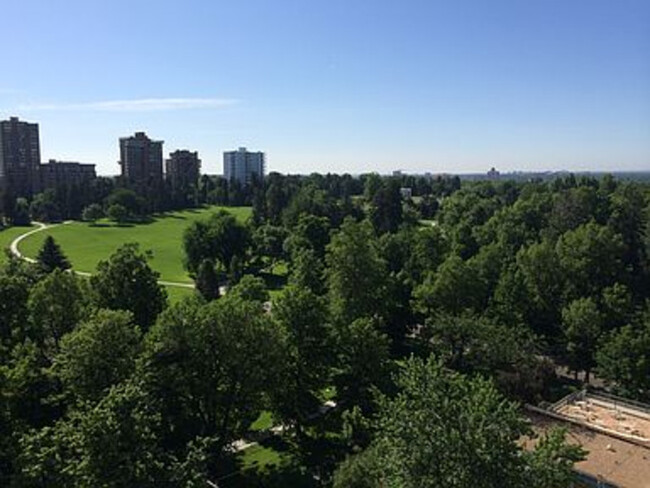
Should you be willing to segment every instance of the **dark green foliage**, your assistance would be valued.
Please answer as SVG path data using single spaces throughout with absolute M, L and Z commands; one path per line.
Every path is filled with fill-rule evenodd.
M 562 312 L 563 323 L 567 344 L 567 349 L 570 368 L 574 371 L 585 371 L 587 383 L 589 379 L 589 374 L 594 365 L 594 356 L 597 342 L 602 332 L 603 318 L 592 298 L 573 300 Z
M 241 436 L 253 420 L 259 415 L 265 396 L 276 389 L 283 368 L 285 345 L 282 331 L 259 305 L 229 293 L 222 298 L 203 305 L 198 301 L 185 301 L 166 310 L 149 334 L 145 355 L 145 374 L 152 394 L 161 402 L 161 413 L 170 444 L 175 449 L 182 449 L 196 436 L 209 437 L 215 440 L 214 452 L 218 455 L 224 447 Z
M 146 254 L 141 253 L 137 244 L 131 243 L 122 246 L 106 261 L 102 261 L 98 264 L 96 273 L 90 279 L 94 302 L 100 307 L 116 310 L 126 310 L 132 313 L 136 324 L 146 330 L 154 323 L 158 315 L 166 307 L 166 290 L 156 282 L 160 275 L 148 266 Z
M 135 361 L 140 349 L 140 331 L 133 325 L 131 313 L 122 311 L 100 310 L 62 339 L 59 351 L 54 360 L 54 371 L 62 383 L 64 390 L 78 401 L 98 401 L 114 386 L 129 378 L 135 368 Z
M 28 336 L 38 346 L 45 357 L 51 360 L 59 350 L 61 340 L 67 333 L 71 332 L 84 316 L 88 302 L 88 290 L 84 283 L 73 274 L 56 269 L 39 282 L 31 289 L 28 304 L 28 310 L 30 321 Z
M 370 219 L 375 229 L 378 233 L 395 232 L 402 222 L 403 217 L 402 200 L 399 182 L 393 179 L 384 180 L 379 188 L 373 191 L 371 202 Z
M 83 220 L 88 221 L 93 223 L 100 219 L 104 217 L 104 212 L 101 205 L 97 204 L 98 203 L 94 203 L 84 208 L 82 215 Z
M 328 322 L 326 303 L 323 298 L 316 295 L 308 289 L 289 285 L 272 304 L 273 316 L 281 326 L 286 335 L 287 343 L 285 368 L 277 391 L 273 392 L 275 408 L 279 414 L 279 418 L 287 422 L 293 422 L 299 429 L 320 406 L 319 392 L 328 385 L 330 369 L 335 359 L 332 355 L 333 335 L 331 326 Z
M 219 288 L 219 280 L 214 267 L 214 262 L 206 258 L 201 264 L 198 271 L 195 283 L 196 289 L 206 301 L 217 299 L 220 295 Z
M 190 273 L 196 274 L 201 263 L 205 258 L 214 260 L 226 271 L 230 270 L 234 258 L 244 259 L 250 244 L 249 230 L 244 226 L 230 213 L 223 211 L 219 211 L 206 219 L 193 222 L 186 230 L 183 236 L 183 245 L 185 256 L 185 264 Z
M 611 332 L 603 337 L 596 356 L 598 375 L 610 382 L 616 391 L 624 396 L 645 401 L 650 401 L 650 314 L 646 313 L 630 324 Z
M 29 205 L 28 201 L 24 198 L 21 197 L 16 199 L 15 206 L 11 211 L 13 225 L 20 226 L 25 226 L 29 225 L 31 220 L 29 210 Z
M 123 205 L 119 204 L 113 204 L 108 207 L 107 211 L 107 215 L 109 219 L 120 224 L 127 222 L 129 218 L 129 213 L 127 209 Z
M 568 486 L 573 478 L 572 465 L 584 455 L 579 448 L 566 445 L 562 434 L 554 433 L 542 440 L 537 450 L 526 453 L 517 442 L 522 435 L 530 433 L 528 425 L 519 414 L 517 404 L 504 400 L 489 382 L 479 378 L 470 379 L 447 371 L 433 359 L 426 360 L 410 359 L 397 380 L 400 391 L 395 398 L 382 396 L 375 438 L 368 449 L 342 466 L 335 478 L 334 487 L 354 486 L 363 487 L 397 486 L 406 488 L 449 487 L 522 487 L 558 488 Z
M 55 222 L 61 220 L 61 211 L 56 201 L 54 190 L 49 189 L 41 193 L 39 193 L 33 200 L 30 206 L 30 214 L 35 221 L 48 222 Z
M 326 289 L 325 284 L 324 268 L 323 261 L 317 257 L 316 253 L 310 249 L 303 249 L 293 255 L 290 271 L 289 280 L 290 283 L 299 287 L 306 288 L 318 295 L 324 294 Z
M 37 256 L 37 261 L 41 267 L 45 272 L 49 273 L 56 269 L 63 270 L 69 269 L 71 266 L 60 247 L 55 241 L 53 237 L 48 235 L 45 239 L 43 244 Z
M 244 275 L 238 283 L 227 292 L 231 296 L 237 297 L 249 302 L 254 302 L 261 305 L 269 300 L 269 293 L 263 279 L 250 275 Z
M 359 318 L 383 317 L 385 313 L 388 274 L 386 265 L 378 250 L 378 243 L 371 226 L 368 222 L 357 223 L 347 218 L 340 230 L 333 238 L 327 249 L 327 280 L 329 291 L 330 305 L 334 319 L 342 324 L 348 324 Z
M 389 353 L 390 341 L 387 335 L 381 332 L 377 326 L 370 318 L 360 318 L 339 332 L 338 341 L 338 370 L 334 380 L 340 400 L 348 406 L 357 405 L 365 412 L 370 411 L 373 406 L 373 397 L 375 389 L 386 390 L 390 385 L 390 372 Z
M 142 214 L 146 204 L 144 198 L 131 189 L 121 188 L 117 188 L 107 197 L 106 202 L 108 208 L 109 218 L 111 213 L 110 208 L 114 206 L 119 206 L 123 210 L 121 210 L 126 216 L 126 218 L 138 216 Z

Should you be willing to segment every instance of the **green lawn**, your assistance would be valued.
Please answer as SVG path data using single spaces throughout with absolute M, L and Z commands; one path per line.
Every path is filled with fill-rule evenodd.
M 168 300 L 168 304 L 172 305 L 195 293 L 194 289 L 182 287 L 172 286 L 164 286 L 167 293 Z
M 5 249 L 8 249 L 10 244 L 16 237 L 29 231 L 32 227 L 22 226 L 15 227 L 10 227 L 0 231 L 0 245 L 1 249 L 0 256 L 0 264 L 3 264 L 7 262 L 7 258 L 5 254 Z
M 152 250 L 152 257 L 149 263 L 152 268 L 160 273 L 162 280 L 188 283 L 192 282 L 183 267 L 182 260 L 182 234 L 187 225 L 193 221 L 204 217 L 221 208 L 231 212 L 243 221 L 251 215 L 251 207 L 211 207 L 202 209 L 195 209 L 169 213 L 158 216 L 150 223 L 119 226 L 103 221 L 95 226 L 82 222 L 74 222 L 57 226 L 30 236 L 21 242 L 19 247 L 22 253 L 30 257 L 34 257 L 48 234 L 53 236 L 77 271 L 94 272 L 97 264 L 101 260 L 106 259 L 121 245 L 128 242 L 138 242 L 142 250 Z M 193 291 L 167 287 L 171 302 Z

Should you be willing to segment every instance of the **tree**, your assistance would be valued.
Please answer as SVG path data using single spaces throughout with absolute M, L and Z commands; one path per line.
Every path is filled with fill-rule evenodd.
M 69 262 L 59 246 L 51 235 L 48 235 L 45 239 L 43 244 L 37 256 L 37 261 L 41 267 L 45 272 L 50 273 L 55 269 L 64 270 L 69 269 L 71 266 Z
M 113 190 L 106 200 L 106 204 L 109 209 L 113 206 L 118 205 L 122 207 L 126 216 L 136 216 L 141 214 L 146 205 L 144 198 L 140 196 L 133 190 L 125 188 L 118 188 Z
M 56 202 L 54 190 L 49 189 L 36 195 L 33 200 L 30 206 L 30 213 L 33 219 L 37 221 L 48 222 L 61 221 L 61 211 Z
M 322 260 L 318 258 L 315 252 L 311 249 L 303 249 L 295 254 L 292 259 L 289 278 L 289 283 L 302 288 L 307 288 L 317 295 L 323 295 L 326 291 L 324 274 L 325 274 Z
M 419 312 L 429 316 L 438 311 L 443 311 L 455 314 L 459 314 L 466 310 L 480 310 L 484 302 L 484 284 L 472 269 L 469 264 L 456 255 L 451 255 L 443 263 L 435 274 L 430 272 L 426 277 L 423 283 L 414 290 L 415 308 Z
M 98 220 L 104 217 L 104 212 L 101 205 L 94 203 L 84 208 L 83 212 L 82 217 L 84 221 L 88 221 L 94 224 Z
M 126 222 L 129 217 L 129 213 L 127 209 L 123 205 L 117 204 L 113 204 L 108 207 L 107 214 L 108 218 L 118 223 L 118 224 L 122 224 Z
M 87 304 L 86 289 L 77 277 L 73 274 L 64 272 L 56 268 L 52 273 L 47 276 L 33 287 L 30 293 L 28 304 L 30 323 L 30 337 L 41 349 L 45 357 L 51 360 L 58 351 L 62 337 L 72 331 L 85 314 Z
M 16 199 L 15 206 L 13 210 L 13 217 L 12 221 L 13 225 L 20 226 L 26 226 L 30 225 L 30 221 L 29 204 L 27 200 L 22 197 Z
M 578 371 L 586 371 L 585 382 L 589 382 L 590 372 L 594 365 L 594 356 L 597 342 L 602 330 L 602 316 L 592 298 L 582 298 L 572 302 L 562 310 L 562 317 L 567 343 L 567 349 L 570 367 L 577 375 Z
M 646 313 L 642 320 L 613 331 L 603 337 L 596 354 L 597 374 L 612 384 L 616 391 L 625 396 L 643 401 L 650 401 L 650 316 Z
M 147 339 L 143 362 L 145 370 L 141 373 L 147 378 L 148 389 L 161 403 L 160 411 L 165 424 L 166 442 L 174 449 L 180 449 L 197 436 L 214 439 L 214 446 L 211 452 L 218 456 L 225 447 L 240 437 L 259 414 L 266 396 L 276 389 L 282 369 L 285 347 L 282 331 L 257 303 L 247 301 L 236 295 L 228 293 L 218 300 L 205 304 L 199 300 L 186 300 L 168 308 L 151 330 Z
M 286 367 L 278 389 L 274 393 L 276 408 L 281 419 L 292 423 L 297 427 L 298 433 L 302 434 L 302 426 L 320 406 L 319 392 L 328 385 L 330 369 L 333 363 L 332 353 L 332 331 L 327 319 L 327 309 L 323 298 L 316 295 L 309 289 L 289 285 L 272 304 L 273 316 L 283 328 L 287 339 L 287 353 Z
M 370 219 L 376 231 L 380 234 L 388 232 L 396 232 L 402 221 L 403 217 L 402 200 L 399 182 L 394 179 L 383 180 L 381 187 L 374 193 L 370 214 Z
M 268 256 L 274 262 L 284 256 L 283 244 L 288 234 L 287 229 L 282 226 L 276 226 L 269 224 L 258 226 L 254 232 L 253 237 L 253 241 L 255 244 L 256 254 L 260 256 Z
M 518 442 L 521 436 L 531 433 L 527 423 L 519 414 L 517 404 L 503 399 L 490 382 L 479 377 L 469 378 L 446 371 L 433 357 L 426 361 L 413 358 L 408 360 L 397 381 L 400 390 L 396 397 L 380 396 L 376 435 L 370 447 L 357 458 L 352 458 L 343 465 L 335 477 L 335 487 L 353 486 L 364 487 L 398 486 L 404 488 L 420 488 L 473 487 L 480 488 L 528 486 L 538 488 L 557 488 L 568 486 L 567 482 L 573 479 L 572 467 L 574 462 L 582 459 L 583 451 L 578 447 L 565 445 L 562 432 L 542 439 L 534 452 L 525 452 Z
M 215 273 L 214 262 L 206 258 L 199 267 L 196 279 L 196 289 L 204 299 L 208 301 L 216 299 L 220 296 L 218 275 Z
M 560 266 L 566 277 L 567 281 L 566 295 L 569 300 L 587 296 L 598 296 L 606 286 L 612 286 L 615 282 L 625 283 L 627 273 L 623 264 L 623 258 L 625 247 L 620 235 L 615 233 L 610 227 L 590 222 L 564 234 L 559 239 L 556 246 L 556 250 Z
M 128 381 L 115 386 L 96 404 L 84 404 L 53 425 L 29 433 L 21 439 L 21 450 L 18 464 L 17 486 L 100 486 L 110 488 L 117 488 L 129 486 L 166 486 L 173 487 L 198 486 L 206 480 L 206 467 L 201 460 L 205 458 L 198 452 L 204 450 L 202 439 L 192 439 L 178 456 L 166 449 L 162 441 L 162 423 L 158 405 L 138 381 Z
M 185 265 L 189 272 L 193 274 L 197 273 L 201 262 L 205 259 L 213 259 L 216 263 L 221 265 L 222 269 L 228 271 L 235 257 L 243 260 L 250 244 L 249 230 L 231 214 L 222 210 L 213 214 L 209 218 L 195 221 L 187 227 L 183 235 L 183 248 L 185 255 Z
M 377 239 L 369 222 L 356 223 L 348 217 L 327 248 L 327 282 L 329 289 L 329 297 L 333 318 L 341 324 L 349 324 L 358 318 L 367 317 L 383 317 L 385 309 L 388 275 L 386 264 L 379 254 Z
M 373 393 L 376 388 L 385 390 L 390 384 L 390 368 L 389 357 L 390 341 L 387 335 L 380 331 L 372 319 L 362 318 L 356 320 L 346 328 L 342 329 L 339 333 L 337 346 L 338 356 L 337 373 L 334 380 L 340 402 L 349 406 L 358 405 L 364 413 L 371 411 L 373 406 Z
M 299 219 L 295 227 L 286 241 L 285 246 L 289 255 L 293 257 L 297 253 L 305 249 L 312 249 L 321 260 L 324 257 L 327 244 L 330 242 L 330 223 L 328 217 L 320 217 L 310 214 L 302 214 Z
M 517 273 L 517 284 L 523 284 L 531 305 L 530 315 L 526 318 L 536 332 L 551 337 L 562 334 L 558 325 L 561 321 L 561 311 L 566 280 L 569 278 L 560 265 L 557 253 L 552 241 L 545 239 L 540 242 L 521 248 L 516 255 Z M 515 292 L 518 290 L 509 290 Z
M 25 318 L 27 315 L 27 304 L 31 283 L 23 277 L 9 274 L 5 268 L 0 274 L 0 364 L 4 363 L 9 352 L 17 342 L 24 340 L 28 327 L 25 327 Z
M 64 390 L 74 398 L 83 401 L 99 401 L 111 387 L 128 379 L 135 369 L 135 362 L 141 348 L 141 334 L 137 327 L 133 325 L 131 313 L 122 311 L 100 310 L 65 336 L 61 342 L 60 351 L 54 359 L 54 371 L 63 384 Z
M 157 316 L 166 306 L 167 297 L 164 288 L 157 283 L 160 274 L 151 269 L 147 263 L 147 255 L 140 252 L 138 244 L 134 243 L 127 243 L 116 250 L 107 261 L 100 261 L 97 267 L 97 272 L 90 279 L 91 286 L 95 303 L 100 307 L 116 310 L 126 310 L 132 312 L 135 323 L 146 331 L 155 321 Z
M 268 301 L 270 297 L 266 286 L 262 278 L 256 277 L 252 275 L 244 275 L 238 283 L 229 290 L 228 294 L 232 296 L 236 296 L 248 302 L 254 302 L 261 305 Z

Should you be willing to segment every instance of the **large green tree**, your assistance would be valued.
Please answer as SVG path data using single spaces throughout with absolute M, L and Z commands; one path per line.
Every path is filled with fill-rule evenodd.
M 489 382 L 479 377 L 470 379 L 446 370 L 433 358 L 426 361 L 414 358 L 408 361 L 398 379 L 399 392 L 396 397 L 381 396 L 375 437 L 368 450 L 344 464 L 335 476 L 334 487 L 383 487 L 418 488 L 473 487 L 477 488 L 514 487 L 564 488 L 573 481 L 572 464 L 581 458 L 582 451 L 576 447 L 567 446 L 557 434 L 542 440 L 537 449 L 531 452 L 525 452 L 518 442 L 522 436 L 530 433 L 528 424 L 519 414 L 517 405 L 504 399 Z
M 84 315 L 88 304 L 87 287 L 73 274 L 64 272 L 57 269 L 34 286 L 31 290 L 28 305 L 30 325 L 30 336 L 33 341 L 38 344 L 45 356 L 51 360 L 59 349 L 60 342 L 63 336 L 74 329 Z
M 277 390 L 273 394 L 277 411 L 283 420 L 293 423 L 301 434 L 303 425 L 317 410 L 320 405 L 320 391 L 328 385 L 333 359 L 333 332 L 328 320 L 326 304 L 323 298 L 316 295 L 308 289 L 289 285 L 272 304 L 273 316 L 282 327 L 286 335 L 287 343 L 285 369 Z
M 45 239 L 43 244 L 37 256 L 37 261 L 41 267 L 46 272 L 51 272 L 55 269 L 65 270 L 70 268 L 71 266 L 68 260 L 61 249 L 52 236 L 48 235 Z
M 569 366 L 577 375 L 578 371 L 585 371 L 585 381 L 589 382 L 590 372 L 595 363 L 594 357 L 598 340 L 603 329 L 603 318 L 594 300 L 590 298 L 582 298 L 571 302 L 562 312 L 563 323 L 567 344 L 567 350 Z
M 650 315 L 646 312 L 643 317 L 631 324 L 623 327 L 604 336 L 596 354 L 597 371 L 599 376 L 610 382 L 615 390 L 624 396 L 645 401 L 650 401 Z
M 63 338 L 59 352 L 54 360 L 54 371 L 63 384 L 64 389 L 75 399 L 83 401 L 87 400 L 96 401 L 102 398 L 111 387 L 129 378 L 135 368 L 135 361 L 141 349 L 141 333 L 133 323 L 131 314 L 123 311 L 100 310 Z
M 95 303 L 100 307 L 116 310 L 126 310 L 132 313 L 136 324 L 146 330 L 154 323 L 159 313 L 165 308 L 167 299 L 166 292 L 162 286 L 157 283 L 159 273 L 151 269 L 147 262 L 147 255 L 139 250 L 138 243 L 127 243 L 122 246 L 106 261 L 101 261 L 97 266 L 97 272 L 90 279 L 91 286 Z
M 234 258 L 243 259 L 250 244 L 250 235 L 248 229 L 237 220 L 235 216 L 228 212 L 220 210 L 206 219 L 194 221 L 187 227 L 183 235 L 183 247 L 185 255 L 185 264 L 190 273 L 197 273 L 201 262 L 206 259 L 211 259 L 220 264 L 223 270 L 228 271 Z
M 171 307 L 164 312 L 147 337 L 142 373 L 147 379 L 147 388 L 161 403 L 162 418 L 165 425 L 166 440 L 173 450 L 184 449 L 185 444 L 198 436 L 214 439 L 213 454 L 217 455 L 232 442 L 240 437 L 260 413 L 267 395 L 276 388 L 283 369 L 285 342 L 282 330 L 256 302 L 248 301 L 235 294 L 228 293 L 224 297 L 206 304 L 198 299 L 184 301 Z
M 338 233 L 334 235 L 330 244 L 327 248 L 326 260 L 328 265 L 327 276 L 330 304 L 334 319 L 343 324 L 348 324 L 360 317 L 383 317 L 385 313 L 388 273 L 385 261 L 381 258 L 378 248 L 378 243 L 370 223 L 366 221 L 358 223 L 350 219 L 346 219 Z

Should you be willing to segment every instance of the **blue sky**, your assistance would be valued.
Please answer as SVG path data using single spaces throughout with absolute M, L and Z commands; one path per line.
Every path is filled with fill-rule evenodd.
M 42 157 L 95 162 L 101 174 L 118 173 L 118 138 L 140 129 L 165 142 L 165 153 L 180 148 L 198 150 L 208 173 L 221 173 L 221 152 L 241 146 L 267 151 L 269 169 L 289 173 L 391 171 L 398 168 L 411 172 L 483 172 L 493 165 L 502 170 L 650 170 L 650 1 L 644 0 L 346 0 L 149 1 L 3 0 L 0 6 L 3 47 L 0 51 L 0 119 L 12 115 L 41 124 Z

